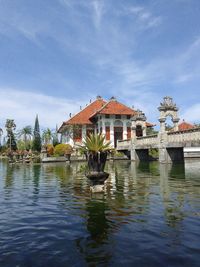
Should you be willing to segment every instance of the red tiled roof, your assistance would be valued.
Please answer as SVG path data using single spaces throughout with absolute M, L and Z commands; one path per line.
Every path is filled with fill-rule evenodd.
M 183 122 L 178 125 L 178 127 L 179 131 L 186 130 L 194 128 L 194 125 L 191 124 L 186 122 L 183 120 Z
M 65 125 L 69 124 L 72 125 L 77 124 L 81 125 L 86 124 L 93 124 L 90 120 L 91 115 L 95 113 L 98 110 L 104 105 L 105 105 L 106 101 L 102 100 L 104 99 L 99 98 L 90 104 L 82 110 L 67 121 L 66 120 Z
M 105 104 L 102 108 L 91 116 L 92 117 L 93 117 L 98 114 L 102 114 L 117 115 L 134 115 L 135 111 L 132 109 L 122 104 L 115 100 L 111 100 Z
M 112 99 L 108 102 L 99 97 L 97 99 L 67 121 L 63 123 L 59 129 L 58 128 L 58 132 L 61 132 L 62 128 L 66 125 L 93 125 L 92 118 L 96 116 L 95 115 L 99 114 L 120 115 L 129 115 L 131 116 L 135 114 L 134 110 L 120 103 L 114 99 Z M 149 127 L 156 126 L 152 124 L 147 122 L 146 121 L 146 126 Z

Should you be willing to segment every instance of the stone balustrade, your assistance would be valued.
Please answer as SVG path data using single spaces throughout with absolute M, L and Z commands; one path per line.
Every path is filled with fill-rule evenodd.
M 167 142 L 170 144 L 176 143 L 182 145 L 182 146 L 186 146 L 187 144 L 196 143 L 200 143 L 200 128 L 195 128 L 191 129 L 182 131 L 168 132 L 167 135 Z
M 137 124 L 142 128 L 140 129 L 145 129 L 146 116 L 142 112 L 138 110 L 132 118 L 132 140 L 126 140 L 118 141 L 116 150 L 125 152 L 129 151 L 131 160 L 148 160 L 148 155 L 149 149 L 154 148 L 158 148 L 159 158 L 159 162 L 164 163 L 168 163 L 174 161 L 182 161 L 184 157 L 184 148 L 193 147 L 200 147 L 200 127 L 195 127 L 191 129 L 179 131 L 178 123 L 179 121 L 178 112 L 178 108 L 171 97 L 167 96 L 166 95 L 158 108 L 160 112 L 159 123 L 160 121 L 160 129 L 158 134 L 150 135 L 146 135 L 146 131 L 142 131 L 143 137 L 136 137 L 137 133 Z M 168 132 L 166 128 L 166 121 L 167 117 L 171 117 L 173 125 L 174 132 Z M 197 155 L 197 153 L 193 153 L 193 157 Z
M 158 145 L 158 135 L 156 134 L 152 135 L 149 135 L 141 137 L 137 137 L 135 144 L 136 148 L 139 147 L 157 147 Z
M 131 140 L 129 139 L 125 140 L 118 140 L 117 143 L 117 150 L 122 150 L 120 151 L 125 150 L 130 150 L 131 148 Z
M 181 131 L 167 132 L 167 136 L 165 141 L 166 145 L 166 147 L 184 147 L 191 146 L 199 144 L 200 146 L 200 128 L 195 128 L 187 130 Z M 136 149 L 157 148 L 158 148 L 159 144 L 159 136 L 156 134 L 152 135 L 150 135 L 139 137 L 138 137 L 134 140 L 133 140 L 135 148 Z M 125 150 L 131 150 L 131 141 L 130 139 L 128 140 L 121 140 L 117 142 L 117 147 L 116 149 L 120 151 Z

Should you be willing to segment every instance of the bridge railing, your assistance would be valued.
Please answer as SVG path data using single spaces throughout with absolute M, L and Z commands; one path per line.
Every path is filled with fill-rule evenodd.
M 147 147 L 156 146 L 158 143 L 158 135 L 156 134 L 152 135 L 150 135 L 139 137 L 137 137 L 136 142 L 136 146 L 149 146 Z
M 170 132 L 166 133 L 168 134 L 168 142 L 171 143 L 178 143 L 195 142 L 199 142 L 200 144 L 200 127 L 196 128 L 180 131 Z
M 129 139 L 125 140 L 118 140 L 117 143 L 117 148 L 115 149 L 120 150 L 130 150 L 131 146 L 131 140 Z

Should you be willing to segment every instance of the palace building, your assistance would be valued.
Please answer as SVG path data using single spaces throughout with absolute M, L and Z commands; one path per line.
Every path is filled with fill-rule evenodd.
M 101 133 L 106 136 L 106 140 L 110 141 L 113 147 L 116 147 L 117 141 L 120 140 L 126 140 L 131 138 L 131 118 L 138 115 L 141 119 L 137 120 L 136 131 L 136 136 L 145 136 L 147 127 L 152 127 L 155 125 L 146 122 L 146 118 L 144 114 L 139 110 L 135 111 L 135 110 L 119 102 L 113 97 L 108 101 L 106 101 L 99 96 L 97 96 L 96 100 L 92 102 L 79 112 L 70 118 L 65 122 L 61 126 L 58 131 L 61 135 L 61 143 L 68 143 L 73 146 L 77 144 L 81 144 L 85 137 L 92 133 Z

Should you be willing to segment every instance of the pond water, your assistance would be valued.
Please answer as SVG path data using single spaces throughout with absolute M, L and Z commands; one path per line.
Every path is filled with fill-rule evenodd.
M 187 162 L 183 165 L 167 165 L 156 162 L 146 163 L 135 163 L 127 161 L 118 161 L 114 163 L 108 163 L 106 168 L 110 175 L 104 193 L 91 195 L 88 181 L 85 177 L 83 164 L 73 163 L 69 165 L 64 164 L 20 165 L 9 166 L 6 162 L 0 161 L 0 267 L 30 267 L 94 266 L 193 266 L 200 266 L 200 162 Z

